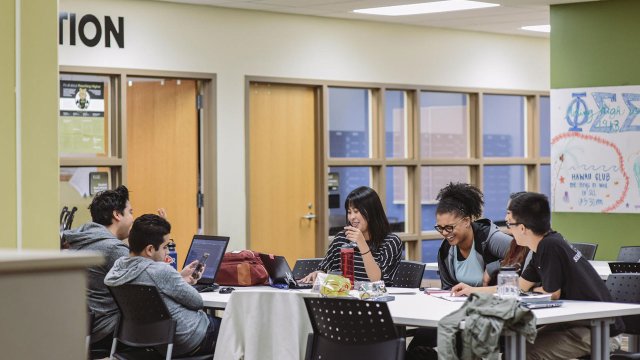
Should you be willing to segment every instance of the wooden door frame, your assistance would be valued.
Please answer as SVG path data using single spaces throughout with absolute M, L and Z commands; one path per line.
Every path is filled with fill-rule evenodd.
M 92 75 L 113 76 L 117 80 L 114 84 L 116 95 L 112 102 L 111 114 L 116 118 L 115 125 L 111 132 L 120 136 L 112 136 L 111 143 L 114 153 L 113 157 L 101 159 L 90 158 L 84 159 L 60 159 L 60 167 L 67 166 L 98 166 L 119 167 L 120 171 L 116 175 L 115 183 L 122 184 L 127 174 L 127 161 L 126 130 L 127 126 L 126 103 L 127 77 L 139 77 L 172 78 L 196 80 L 205 85 L 196 91 L 202 95 L 203 102 L 200 117 L 200 165 L 201 169 L 200 182 L 204 198 L 202 216 L 202 231 L 206 234 L 218 234 L 217 202 L 217 124 L 216 120 L 217 106 L 216 100 L 217 78 L 216 74 L 208 73 L 135 69 L 74 66 L 59 66 L 59 72 L 70 73 L 81 75 Z
M 245 99 L 244 103 L 245 123 L 245 173 L 246 209 L 246 247 L 251 249 L 251 224 L 250 175 L 251 171 L 250 166 L 250 87 L 252 83 L 267 83 L 280 85 L 303 86 L 313 88 L 315 95 L 314 137 L 315 143 L 314 155 L 315 159 L 314 175 L 317 180 L 314 191 L 314 198 L 316 216 L 315 252 L 316 257 L 321 257 L 325 254 L 327 245 L 328 231 L 326 224 L 326 212 L 328 192 L 327 188 L 328 184 L 326 173 L 326 162 L 325 151 L 326 147 L 324 134 L 326 121 L 323 111 L 326 100 L 323 90 L 323 84 L 311 80 L 254 76 L 245 76 Z

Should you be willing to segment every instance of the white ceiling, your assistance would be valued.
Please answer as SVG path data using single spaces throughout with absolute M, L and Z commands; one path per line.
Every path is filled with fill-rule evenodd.
M 549 24 L 549 5 L 595 1 L 599 0 L 478 0 L 487 2 L 498 3 L 502 6 L 484 9 L 431 14 L 404 16 L 380 16 L 352 13 L 354 9 L 399 5 L 436 1 L 437 0 L 159 0 L 170 2 L 264 11 L 349 19 L 387 22 L 421 26 L 445 28 L 496 33 L 543 37 L 548 37 L 548 34 L 520 30 L 521 26 Z

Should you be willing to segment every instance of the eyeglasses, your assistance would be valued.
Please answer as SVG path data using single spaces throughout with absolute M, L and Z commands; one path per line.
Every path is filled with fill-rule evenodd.
M 442 226 L 437 225 L 435 226 L 434 227 L 435 230 L 442 234 L 445 232 L 449 233 L 453 232 L 455 228 L 465 217 L 464 217 L 460 219 L 456 222 L 456 223 L 448 225 Z
M 521 225 L 525 225 L 522 223 L 516 222 L 512 223 L 506 222 L 505 224 L 507 228 L 510 228 L 514 226 Z

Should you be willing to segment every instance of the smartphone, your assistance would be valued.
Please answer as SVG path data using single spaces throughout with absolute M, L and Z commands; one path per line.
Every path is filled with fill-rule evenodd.
M 199 273 L 201 273 L 206 262 L 210 254 L 205 252 L 202 256 L 198 261 L 196 268 L 192 274 L 192 277 L 197 280 Z

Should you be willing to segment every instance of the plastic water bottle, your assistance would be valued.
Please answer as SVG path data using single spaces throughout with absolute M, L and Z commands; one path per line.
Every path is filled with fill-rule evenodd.
M 354 284 L 354 247 L 350 244 L 345 244 L 340 248 L 341 268 L 342 272 L 342 276 L 350 280 L 352 287 Z
M 497 278 L 498 288 L 498 296 L 505 298 L 514 298 L 518 297 L 519 293 L 519 286 L 518 281 L 519 277 L 516 271 L 516 267 L 506 266 L 501 268 Z
M 164 260 L 168 263 L 175 269 L 177 270 L 177 258 L 176 245 L 173 241 L 168 244 L 169 254 L 169 256 Z

